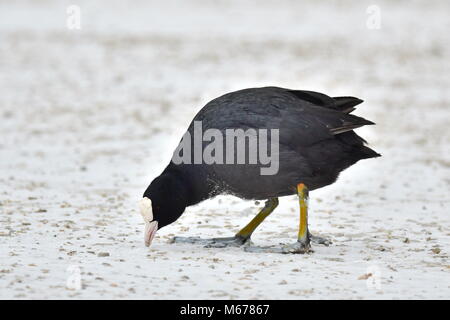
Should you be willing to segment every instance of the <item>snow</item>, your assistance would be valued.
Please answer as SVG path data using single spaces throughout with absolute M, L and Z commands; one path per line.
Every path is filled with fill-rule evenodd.
M 450 295 L 450 220 L 449 216 L 450 152 L 449 110 L 450 60 L 448 1 L 377 1 L 381 14 L 381 30 L 366 28 L 368 1 L 339 1 L 328 3 L 285 1 L 134 1 L 133 5 L 118 1 L 77 1 L 82 13 L 81 30 L 66 29 L 66 9 L 72 1 L 0 1 L 0 272 L 0 298 L 29 299 L 317 299 L 448 299 Z M 149 182 L 163 170 L 192 117 L 207 101 L 233 89 L 269 85 L 321 91 L 333 95 L 354 95 L 366 101 L 355 113 L 375 121 L 378 125 L 357 130 L 383 158 L 362 161 L 343 173 L 336 184 L 311 193 L 310 228 L 312 232 L 333 239 L 332 247 L 314 246 L 311 255 L 249 254 L 239 248 L 207 249 L 197 245 L 168 243 L 172 236 L 230 236 L 251 219 L 262 205 L 223 196 L 189 208 L 177 222 L 159 231 L 149 249 L 143 245 L 143 223 L 137 204 Z M 273 245 L 295 241 L 298 222 L 298 201 L 288 196 L 254 234 L 254 244 Z

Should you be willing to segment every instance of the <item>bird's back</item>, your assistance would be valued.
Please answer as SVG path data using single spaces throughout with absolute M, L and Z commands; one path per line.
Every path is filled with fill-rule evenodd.
M 261 174 L 261 168 L 267 167 L 267 164 L 248 164 L 249 152 L 254 151 L 259 155 L 260 145 L 254 150 L 245 149 L 246 164 L 219 164 L 183 165 L 184 170 L 188 171 L 193 183 L 203 183 L 197 179 L 208 179 L 209 189 L 214 187 L 216 193 L 231 193 L 243 198 L 252 199 L 265 199 L 294 193 L 296 184 L 303 182 L 311 189 L 319 188 L 334 182 L 341 171 L 362 159 L 380 156 L 379 154 L 364 145 L 365 141 L 356 134 L 353 129 L 373 123 L 362 118 L 350 114 L 362 100 L 351 97 L 341 97 L 333 98 L 317 92 L 284 89 L 276 87 L 265 87 L 240 90 L 226 94 L 211 101 L 195 116 L 188 130 L 194 136 L 194 122 L 201 123 L 203 133 L 210 128 L 220 131 L 224 138 L 223 144 L 224 160 L 227 152 L 226 144 L 227 130 L 239 129 L 259 131 L 260 129 L 267 130 L 267 145 L 270 153 L 273 130 L 278 130 L 278 144 L 279 148 L 278 161 L 276 174 L 268 175 Z M 210 142 L 204 141 L 202 146 L 204 150 Z M 194 172 L 204 172 L 196 179 Z M 238 152 L 236 144 L 233 153 Z

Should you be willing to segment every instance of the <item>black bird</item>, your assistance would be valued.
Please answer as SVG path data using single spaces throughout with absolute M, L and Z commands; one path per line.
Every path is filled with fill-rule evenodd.
M 173 241 L 201 242 L 213 247 L 235 246 L 248 243 L 253 232 L 258 226 L 278 205 L 278 197 L 298 194 L 300 207 L 300 223 L 297 243 L 276 249 L 245 246 L 247 251 L 272 251 L 286 253 L 306 253 L 310 248 L 310 241 L 329 245 L 328 240 L 310 235 L 307 220 L 307 207 L 308 191 L 320 188 L 335 182 L 340 172 L 362 159 L 373 158 L 381 155 L 364 145 L 365 141 L 352 130 L 365 125 L 374 125 L 371 121 L 350 114 L 362 100 L 354 97 L 331 97 L 318 92 L 286 89 L 277 87 L 263 87 L 246 89 L 228 93 L 209 102 L 196 115 L 176 150 L 172 159 L 161 175 L 154 179 L 144 193 L 141 203 L 141 212 L 146 222 L 145 245 L 149 246 L 157 230 L 179 219 L 187 207 L 220 194 L 230 194 L 244 199 L 267 200 L 265 206 L 254 219 L 233 237 L 208 239 L 175 237 Z

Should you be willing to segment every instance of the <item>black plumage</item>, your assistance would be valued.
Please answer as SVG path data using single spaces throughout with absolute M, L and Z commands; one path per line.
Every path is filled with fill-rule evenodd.
M 355 133 L 353 129 L 374 123 L 360 117 L 350 114 L 362 100 L 352 97 L 331 97 L 317 92 L 285 89 L 276 87 L 246 89 L 229 93 L 212 100 L 202 108 L 194 118 L 188 129 L 193 136 L 194 121 L 201 121 L 203 130 L 214 128 L 223 133 L 229 128 L 254 129 L 279 129 L 279 169 L 276 175 L 260 175 L 260 169 L 265 165 L 257 164 L 177 164 L 170 162 L 161 175 L 154 180 L 143 194 L 152 201 L 154 219 L 158 221 L 160 227 L 173 222 L 182 214 L 186 207 L 220 194 L 232 194 L 244 199 L 266 199 L 295 194 L 297 184 L 301 182 L 307 185 L 310 191 L 334 183 L 340 172 L 362 159 L 378 157 L 378 153 L 367 147 L 364 140 Z M 203 142 L 203 149 L 209 143 Z

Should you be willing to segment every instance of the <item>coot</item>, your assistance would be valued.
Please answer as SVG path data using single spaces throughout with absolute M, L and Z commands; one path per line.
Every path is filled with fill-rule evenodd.
M 365 145 L 366 141 L 357 135 L 352 129 L 375 123 L 349 113 L 363 100 L 353 97 L 331 97 L 318 92 L 271 87 L 261 87 L 241 90 L 225 94 L 207 103 L 196 115 L 175 151 L 171 161 L 161 174 L 153 180 L 144 193 L 141 202 L 141 212 L 146 223 L 145 234 L 145 244 L 149 246 L 157 230 L 176 221 L 188 207 L 220 194 L 230 194 L 243 199 L 266 200 L 264 208 L 243 228 L 232 237 L 207 239 L 175 237 L 173 241 L 206 243 L 210 247 L 238 246 L 246 244 L 246 250 L 288 253 L 304 253 L 309 251 L 311 241 L 328 245 L 329 241 L 319 237 L 312 236 L 308 230 L 308 192 L 336 182 L 340 172 L 362 159 L 381 156 Z M 298 194 L 300 210 L 300 219 L 298 239 L 294 244 L 276 248 L 261 248 L 248 245 L 251 236 L 257 226 L 278 206 L 278 197 Z

